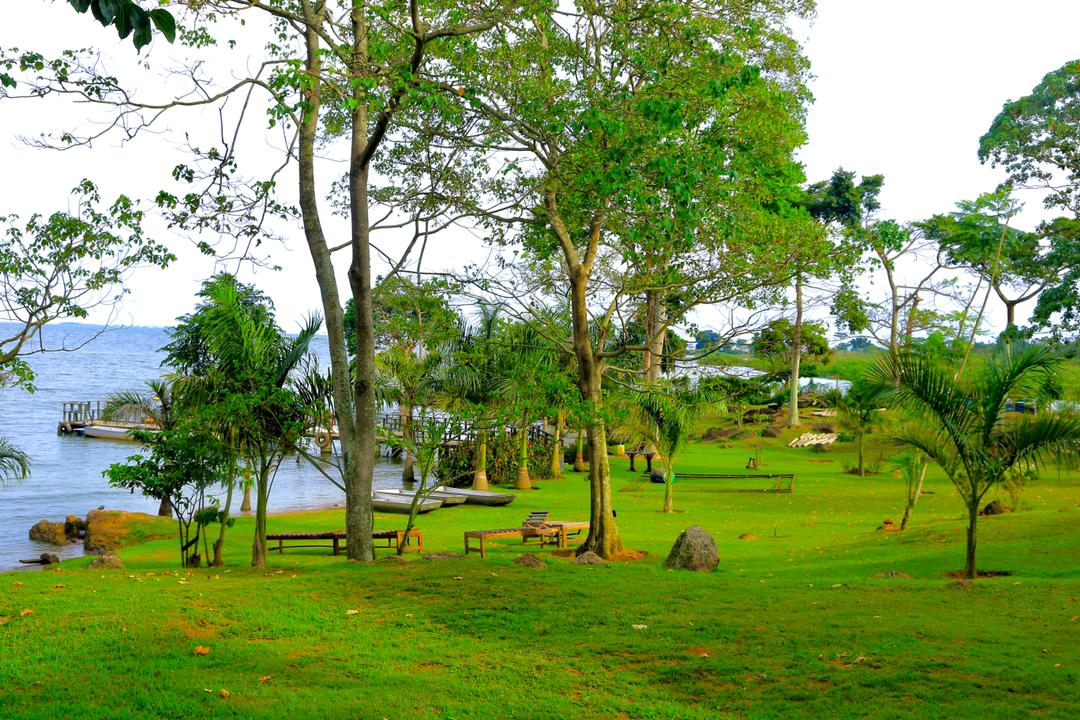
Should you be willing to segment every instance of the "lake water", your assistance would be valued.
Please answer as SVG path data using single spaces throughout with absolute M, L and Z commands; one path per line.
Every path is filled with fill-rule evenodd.
M 110 509 L 156 513 L 158 501 L 110 487 L 101 473 L 110 465 L 138 452 L 138 444 L 57 434 L 63 401 L 98 400 L 113 392 L 145 389 L 144 382 L 162 375 L 160 348 L 168 342 L 165 329 L 154 328 L 112 328 L 75 352 L 46 353 L 27 358 L 37 374 L 35 394 L 15 389 L 0 390 L 0 434 L 29 453 L 32 465 L 30 477 L 0 485 L 0 570 L 22 567 L 17 561 L 51 551 L 65 558 L 82 554 L 82 544 L 58 548 L 28 540 L 29 528 L 40 519 L 62 521 L 69 513 L 82 517 L 100 505 Z M 305 461 L 287 459 L 280 468 L 270 496 L 270 512 L 344 505 L 344 494 Z M 95 326 L 64 324 L 44 327 L 45 345 L 52 348 L 78 346 L 103 329 Z M 376 465 L 375 485 L 400 488 L 400 466 L 388 461 Z M 313 340 L 313 351 L 320 356 L 320 367 L 329 367 L 325 336 Z

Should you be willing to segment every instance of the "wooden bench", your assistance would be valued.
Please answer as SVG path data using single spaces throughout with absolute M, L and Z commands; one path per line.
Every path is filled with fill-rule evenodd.
M 792 493 L 796 478 L 795 474 L 733 474 L 711 473 L 678 473 L 677 478 L 694 479 L 736 479 L 755 480 L 760 479 L 773 480 L 773 488 L 724 488 L 716 489 L 715 492 L 749 493 Z M 782 480 L 788 480 L 787 487 L 782 487 Z
M 279 553 L 283 553 L 285 541 L 290 541 L 290 547 L 314 547 L 318 548 L 331 547 L 333 555 L 337 555 L 345 548 L 346 530 L 338 531 L 275 533 L 267 534 L 267 541 L 276 541 Z M 423 552 L 423 539 L 421 530 L 413 529 L 405 539 L 403 530 L 394 530 L 376 531 L 372 533 L 374 547 L 396 548 L 405 540 L 405 551 Z M 311 541 L 328 540 L 332 541 L 332 545 L 328 546 L 323 543 L 315 543 Z M 384 545 L 379 543 L 385 541 Z
M 464 535 L 465 554 L 478 550 L 482 559 L 486 556 L 486 540 L 505 537 L 521 537 L 523 542 L 529 537 L 541 537 L 541 546 L 552 543 L 562 546 L 564 531 L 557 527 L 542 527 L 528 528 L 522 527 L 501 529 L 466 531 Z M 470 546 L 470 539 L 479 539 L 479 547 Z
M 635 464 L 635 459 L 637 456 L 641 456 L 645 457 L 647 464 L 646 472 L 652 473 L 652 460 L 655 455 L 655 452 L 646 452 L 644 448 L 640 447 L 639 448 L 625 452 L 630 461 L 629 471 L 634 472 L 636 471 Z

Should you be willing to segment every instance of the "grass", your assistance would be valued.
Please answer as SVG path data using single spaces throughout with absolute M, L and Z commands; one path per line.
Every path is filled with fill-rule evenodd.
M 365 567 L 314 549 L 273 553 L 265 572 L 245 568 L 252 524 L 242 519 L 229 534 L 225 570 L 178 571 L 172 540 L 151 541 L 122 551 L 126 571 L 86 570 L 87 559 L 64 562 L 56 571 L 0 574 L 0 714 L 5 718 L 49 718 L 72 712 L 94 718 L 487 718 L 1076 717 L 1080 710 L 1080 542 L 1080 494 L 1075 475 L 1059 479 L 1052 471 L 1026 492 L 1024 512 L 986 519 L 980 525 L 980 567 L 1013 572 L 969 585 L 944 576 L 963 563 L 963 506 L 939 473 L 930 476 L 910 529 L 902 534 L 875 531 L 883 518 L 901 514 L 902 482 L 888 475 L 858 478 L 839 472 L 850 451 L 820 453 L 785 448 L 780 441 L 763 449 L 764 472 L 797 472 L 794 495 L 720 494 L 707 479 L 676 482 L 676 514 L 659 514 L 663 489 L 628 473 L 626 460 L 614 459 L 617 515 L 627 547 L 649 552 L 644 560 L 596 567 L 578 566 L 549 550 L 507 541 L 493 547 L 487 559 L 381 561 Z M 457 507 L 421 518 L 427 551 L 461 551 L 463 530 L 515 525 L 532 509 L 549 509 L 555 518 L 584 519 L 587 514 L 587 483 L 572 473 L 501 508 Z M 668 571 L 659 566 L 679 531 L 700 523 L 718 540 L 721 566 L 711 575 Z M 730 445 L 692 443 L 679 465 L 682 471 L 736 471 L 753 452 L 747 440 Z M 270 531 L 343 527 L 342 510 L 273 516 Z M 510 560 L 532 550 L 548 562 L 543 570 L 524 569 Z M 402 526 L 400 517 L 377 516 L 380 528 Z

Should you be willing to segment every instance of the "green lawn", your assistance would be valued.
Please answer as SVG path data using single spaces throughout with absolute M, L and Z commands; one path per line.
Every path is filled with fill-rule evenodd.
M 662 488 L 629 475 L 626 460 L 615 459 L 618 519 L 627 547 L 648 552 L 646 559 L 602 567 L 577 566 L 552 551 L 505 540 L 485 559 L 386 561 L 363 567 L 312 549 L 272 553 L 267 571 L 245 569 L 252 525 L 243 519 L 230 533 L 226 570 L 175 571 L 173 542 L 158 541 L 125 550 L 125 571 L 86 570 L 86 560 L 67 561 L 57 571 L 0 574 L 0 718 L 92 717 L 385 718 L 1050 717 L 1080 716 L 1080 481 L 1051 472 L 1025 493 L 1025 511 L 981 521 L 979 567 L 1013 573 L 968 585 L 944 576 L 963 565 L 963 507 L 941 475 L 931 475 L 909 531 L 902 534 L 876 532 L 882 518 L 901 515 L 902 483 L 888 474 L 861 479 L 840 473 L 847 451 L 790 450 L 778 444 L 763 450 L 764 472 L 797 472 L 794 495 L 717 494 L 713 480 L 677 481 L 675 514 L 660 515 Z M 547 509 L 559 519 L 587 519 L 587 483 L 573 474 L 523 494 L 508 508 L 449 508 L 420 519 L 428 552 L 461 551 L 463 530 L 516 525 L 531 509 Z M 706 527 L 720 545 L 720 567 L 711 575 L 666 571 L 659 566 L 678 533 L 693 523 Z M 730 446 L 694 444 L 680 465 L 683 471 L 738 471 L 752 452 L 744 440 Z M 339 510 L 273 517 L 270 531 L 340 528 L 344 514 Z M 511 559 L 531 549 L 549 563 L 539 571 L 513 565 Z M 401 526 L 401 517 L 377 516 L 379 527 Z

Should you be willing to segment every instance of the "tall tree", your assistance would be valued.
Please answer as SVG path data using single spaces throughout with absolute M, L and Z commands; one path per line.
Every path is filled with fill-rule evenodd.
M 346 0 L 270 0 L 256 3 L 239 0 L 207 0 L 189 4 L 185 19 L 192 24 L 180 36 L 195 52 L 218 41 L 217 34 L 266 28 L 266 61 L 241 78 L 205 76 L 223 67 L 190 61 L 190 91 L 159 100 L 126 88 L 93 57 L 77 53 L 45 64 L 26 92 L 32 94 L 53 91 L 110 107 L 114 113 L 112 126 L 131 137 L 167 119 L 176 108 L 215 107 L 232 126 L 207 147 L 191 147 L 191 160 L 175 167 L 173 176 L 181 187 L 159 193 L 159 203 L 175 226 L 190 230 L 209 230 L 235 239 L 238 256 L 250 258 L 261 239 L 276 237 L 274 222 L 302 223 L 326 319 L 346 494 L 347 553 L 350 560 L 373 560 L 371 488 L 376 443 L 372 261 L 372 233 L 401 226 L 400 209 L 424 229 L 438 212 L 403 200 L 392 180 L 380 189 L 372 168 L 391 147 L 402 118 L 444 100 L 445 63 L 438 62 L 439 53 L 471 55 L 477 48 L 472 36 L 490 29 L 514 6 L 503 2 L 448 2 L 422 8 L 418 0 L 394 5 L 374 5 Z M 261 106 L 252 97 L 263 98 L 271 126 L 285 146 L 280 165 L 267 173 L 247 175 L 238 158 L 248 132 L 248 114 Z M 349 167 L 347 176 L 336 184 L 333 200 L 349 220 L 346 242 L 329 239 L 319 199 L 331 183 L 325 179 L 321 158 L 327 155 Z M 357 361 L 353 372 L 345 345 L 344 296 L 353 298 L 356 308 Z M 281 174 L 289 165 L 297 168 L 296 205 L 278 194 Z M 67 146 L 87 143 L 109 132 L 99 127 L 87 133 L 64 132 L 56 143 Z M 348 292 L 340 290 L 332 256 L 340 250 L 348 253 Z M 431 233 L 419 229 L 405 254 Z M 236 115 L 223 109 L 235 99 L 241 110 Z M 387 203 L 391 211 L 383 216 L 372 210 Z M 392 263 L 395 272 L 406 264 L 404 255 Z
M 700 6 L 674 2 L 584 2 L 573 8 L 538 7 L 513 31 L 493 36 L 490 51 L 458 60 L 463 81 L 452 88 L 478 129 L 457 141 L 502 149 L 506 161 L 483 177 L 484 197 L 500 198 L 507 208 L 489 227 L 503 240 L 522 243 L 531 259 L 550 268 L 548 295 L 569 298 L 572 332 L 559 343 L 573 350 L 590 451 L 590 533 L 581 548 L 606 557 L 618 553 L 622 545 L 612 506 L 603 387 L 613 320 L 630 285 L 625 279 L 638 262 L 630 228 L 651 208 L 665 208 L 664 218 L 678 217 L 669 235 L 657 236 L 670 258 L 693 251 L 707 219 L 725 218 L 728 238 L 738 237 L 743 213 L 755 213 L 783 226 L 792 186 L 802 181 L 791 161 L 791 152 L 802 140 L 805 61 L 787 30 L 786 16 L 809 9 L 804 3 L 757 1 L 733 7 Z M 702 157 L 716 162 L 703 168 Z
M 1080 331 L 1080 178 L 1080 77 L 1080 60 L 1073 60 L 1046 74 L 1031 93 L 1019 99 L 1007 102 L 980 140 L 979 161 L 1002 167 L 1008 174 L 1010 183 L 1017 188 L 1035 189 L 1044 193 L 1044 206 L 1061 214 L 1041 224 L 1036 233 L 1050 245 L 1043 257 L 1043 265 L 1056 268 L 1061 271 L 1040 295 L 1033 316 L 1036 327 L 1051 330 L 1056 334 Z

